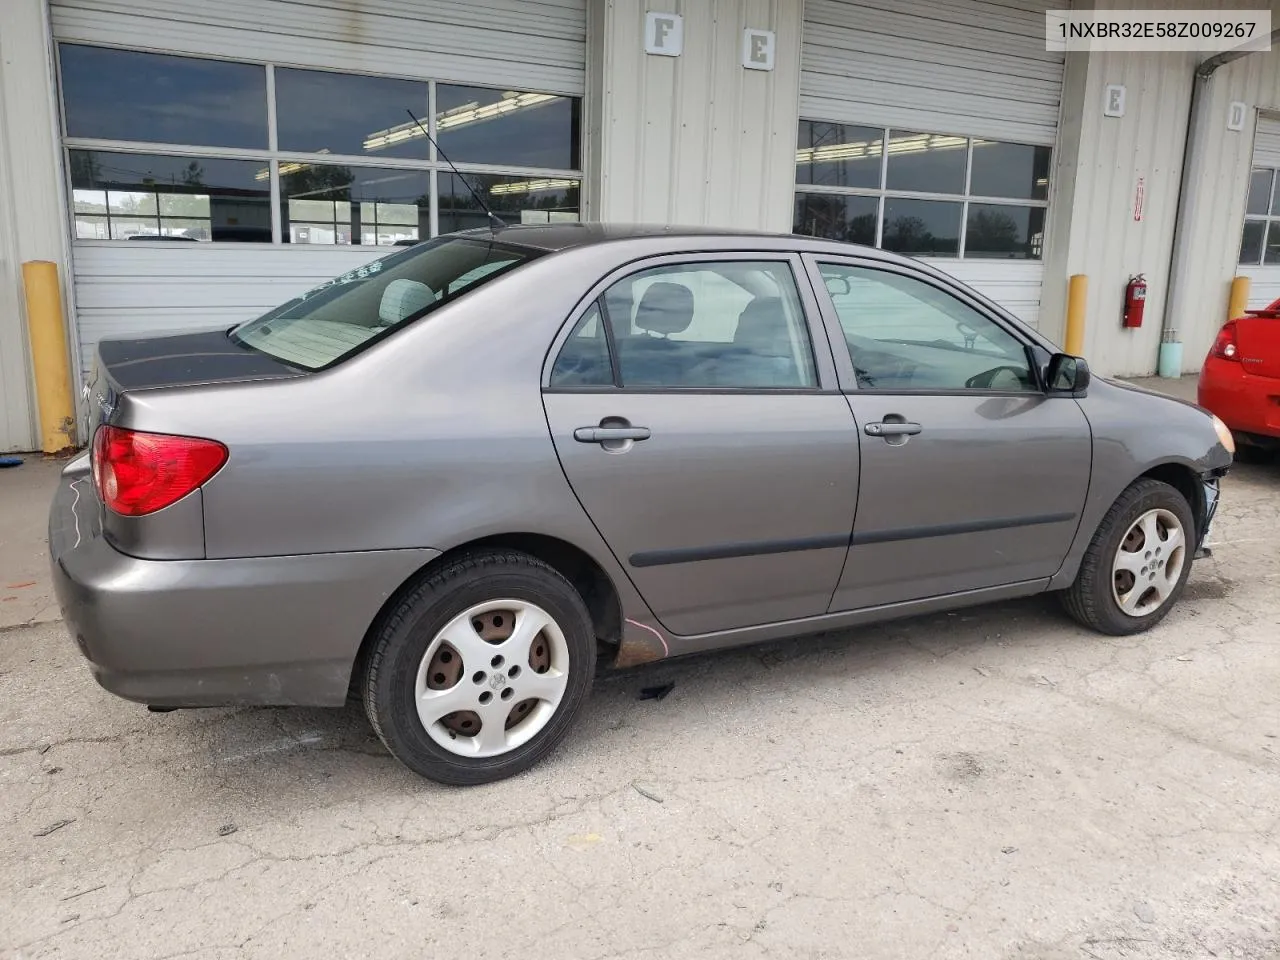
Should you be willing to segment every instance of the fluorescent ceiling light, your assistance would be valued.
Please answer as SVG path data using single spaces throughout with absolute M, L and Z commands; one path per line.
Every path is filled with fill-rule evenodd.
M 281 176 L 290 174 L 301 171 L 311 164 L 290 161 L 281 163 L 279 169 Z M 255 180 L 260 181 L 267 181 L 270 177 L 270 172 L 269 168 L 263 168 L 255 173 Z M 327 154 L 331 152 L 328 148 L 323 148 L 315 152 L 322 154 Z
M 798 149 L 796 155 L 796 163 L 824 163 L 857 158 L 879 157 L 883 148 L 889 155 L 901 155 L 967 148 L 968 138 L 926 134 L 890 139 L 886 148 L 882 138 L 866 141 L 859 141 Z
M 508 95 L 494 103 L 482 105 L 474 102 L 437 114 L 436 121 L 437 133 L 475 123 L 487 121 L 516 111 L 544 105 L 561 98 L 555 95 L 528 93 Z M 417 123 L 411 121 L 369 134 L 363 142 L 363 149 L 368 152 L 384 149 L 395 144 L 423 137 L 423 132 Z
M 533 180 L 493 184 L 487 191 L 492 195 L 505 195 L 544 191 L 567 189 L 578 185 L 578 181 L 571 179 L 560 179 L 545 178 Z

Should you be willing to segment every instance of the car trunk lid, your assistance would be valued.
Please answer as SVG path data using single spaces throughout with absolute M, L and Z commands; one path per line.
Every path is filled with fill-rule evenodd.
M 305 372 L 231 339 L 225 329 L 219 329 L 174 335 L 101 341 L 98 346 L 93 369 L 84 393 L 88 406 L 87 436 L 91 436 L 98 425 L 108 420 L 117 405 L 119 396 L 126 393 L 183 386 L 305 376 Z
M 1245 370 L 1248 374 L 1280 379 L 1280 299 L 1263 309 L 1246 311 L 1246 315 L 1236 320 L 1236 332 L 1239 356 Z

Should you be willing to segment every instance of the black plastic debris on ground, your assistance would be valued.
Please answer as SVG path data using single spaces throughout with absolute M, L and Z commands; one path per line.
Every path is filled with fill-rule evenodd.
M 639 695 L 638 699 L 643 700 L 661 700 L 665 698 L 675 686 L 674 681 L 660 685 L 642 688 Z

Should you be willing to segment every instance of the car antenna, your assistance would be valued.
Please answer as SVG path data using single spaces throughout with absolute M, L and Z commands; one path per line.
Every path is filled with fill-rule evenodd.
M 426 127 L 408 107 L 406 111 L 440 156 L 468 189 L 475 201 L 488 217 L 494 232 L 504 229 L 507 225 L 503 220 L 493 213 L 470 183 L 441 149 L 437 141 L 431 136 Z

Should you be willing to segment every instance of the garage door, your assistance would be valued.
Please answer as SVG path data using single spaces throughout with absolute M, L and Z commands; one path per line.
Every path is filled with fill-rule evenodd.
M 72 203 L 74 288 L 83 367 L 101 337 L 229 325 L 260 313 L 321 281 L 425 236 L 484 223 L 468 184 L 509 222 L 542 222 L 579 217 L 581 98 L 585 84 L 585 0 L 81 0 L 52 0 L 51 15 L 58 56 Z M 445 167 L 409 112 L 426 124 L 467 177 L 464 183 Z
M 989 3 L 966 0 L 906 0 L 893 6 L 848 0 L 808 0 L 805 6 L 797 163 L 796 231 L 884 247 L 926 259 L 981 290 L 1032 324 L 1038 322 L 1052 149 L 1056 140 L 1065 55 L 1044 50 L 1044 3 L 1013 0 Z
M 1280 129 L 1280 118 L 1264 115 L 1258 117 L 1254 143 L 1253 160 L 1241 246 L 1238 274 L 1251 279 L 1249 307 L 1254 309 L 1266 306 L 1280 298 L 1280 265 L 1271 249 L 1280 235 Z

